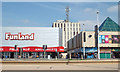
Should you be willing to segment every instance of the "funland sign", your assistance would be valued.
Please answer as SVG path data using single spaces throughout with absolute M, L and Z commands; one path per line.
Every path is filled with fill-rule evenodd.
M 5 33 L 5 40 L 34 40 L 34 33 L 28 34 L 22 34 L 21 32 L 17 34 L 11 34 L 10 32 L 6 32 L 8 33 Z

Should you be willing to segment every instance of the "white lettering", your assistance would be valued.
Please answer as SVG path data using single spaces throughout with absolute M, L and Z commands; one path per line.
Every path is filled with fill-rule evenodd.
M 33 32 L 30 36 L 30 40 L 33 39 L 34 39 L 34 34 Z
M 10 33 L 5 33 L 5 40 L 34 40 L 34 33 L 29 34 L 31 35 L 27 34 L 25 35 L 21 34 L 21 32 L 17 34 L 12 34 L 9 32 Z
M 9 38 L 9 34 L 7 32 L 5 35 L 5 40 L 8 40 Z

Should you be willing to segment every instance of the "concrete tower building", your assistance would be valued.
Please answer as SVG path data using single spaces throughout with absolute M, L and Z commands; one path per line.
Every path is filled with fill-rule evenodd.
M 68 43 L 68 41 L 78 34 L 80 33 L 80 23 L 78 22 L 70 22 L 69 19 L 69 14 L 70 8 L 67 6 L 65 10 L 66 12 L 66 20 L 58 20 L 55 22 L 53 22 L 52 27 L 55 27 L 63 29 L 62 30 L 62 46 L 64 46 L 64 48 L 73 48 L 71 47 L 70 46 L 69 44 L 74 43 L 75 45 L 75 41 L 73 41 L 70 43 Z
M 64 48 L 69 48 L 69 43 L 67 43 L 69 40 L 75 36 L 80 33 L 80 23 L 76 22 L 69 22 L 65 20 L 57 20 L 55 23 L 54 21 L 52 27 L 55 27 L 63 29 L 62 30 L 62 46 L 66 47 Z M 74 43 L 75 45 L 75 42 Z

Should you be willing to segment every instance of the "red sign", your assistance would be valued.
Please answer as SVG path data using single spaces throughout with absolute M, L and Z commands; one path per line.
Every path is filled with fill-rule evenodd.
M 23 47 L 23 52 L 44 52 L 43 48 L 41 47 L 30 46 L 28 47 Z
M 31 35 L 27 34 L 23 35 L 21 32 L 17 34 L 12 34 L 9 32 L 7 33 L 5 33 L 5 40 L 34 40 L 34 33 L 29 34 Z
M 44 52 L 44 48 L 43 50 L 43 47 L 31 46 L 27 47 L 21 47 L 23 48 L 23 52 Z M 46 48 L 45 52 L 64 52 L 64 47 L 60 46 L 61 47 L 47 47 L 47 50 Z M 13 47 L 7 46 L 3 46 L 1 47 L 0 48 L 0 52 L 16 52 L 15 48 Z M 17 52 L 19 52 L 19 47 L 17 47 Z
M 1 47 L 0 48 L 0 52 L 15 52 L 19 52 L 19 48 L 17 46 L 17 51 L 16 51 L 14 47 L 7 46 L 3 46 Z

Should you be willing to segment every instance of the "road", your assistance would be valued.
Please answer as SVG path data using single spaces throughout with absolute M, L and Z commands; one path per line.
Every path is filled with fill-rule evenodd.
M 65 64 L 46 64 L 48 63 L 44 64 L 38 64 L 40 63 L 36 64 L 38 63 L 32 64 L 27 63 L 29 64 L 21 64 L 17 63 L 19 64 L 2 64 L 2 70 L 118 70 L 118 64 L 116 63 L 100 63 L 102 64 L 98 63 L 95 64 L 89 63 L 90 64 L 86 63 L 81 63 L 83 64 L 79 63 L 73 64 L 67 64 L 69 65 Z

